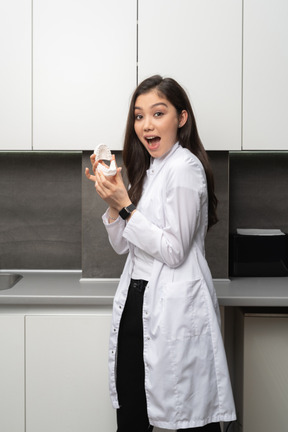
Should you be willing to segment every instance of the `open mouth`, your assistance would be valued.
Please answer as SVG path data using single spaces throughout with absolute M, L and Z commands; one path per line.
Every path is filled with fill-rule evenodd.
M 152 148 L 157 146 L 160 141 L 161 138 L 158 136 L 153 136 L 149 137 L 145 137 L 146 141 L 149 146 L 150 147 Z

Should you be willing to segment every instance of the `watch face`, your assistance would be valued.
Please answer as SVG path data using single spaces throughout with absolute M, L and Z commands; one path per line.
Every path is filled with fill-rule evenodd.
M 125 220 L 130 214 L 126 209 L 127 208 L 123 208 L 119 213 L 120 217 Z
M 120 217 L 125 220 L 126 219 L 129 217 L 133 210 L 137 209 L 136 208 L 133 203 L 128 206 L 123 208 L 119 213 Z

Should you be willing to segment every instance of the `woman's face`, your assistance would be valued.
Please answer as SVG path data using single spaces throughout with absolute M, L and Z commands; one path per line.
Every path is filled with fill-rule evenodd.
M 177 130 L 185 124 L 188 116 L 185 110 L 179 115 L 174 107 L 165 97 L 160 95 L 156 90 L 151 90 L 150 92 L 140 95 L 136 100 L 134 110 L 135 115 L 134 128 L 137 136 L 152 157 L 159 158 L 167 153 L 177 141 Z

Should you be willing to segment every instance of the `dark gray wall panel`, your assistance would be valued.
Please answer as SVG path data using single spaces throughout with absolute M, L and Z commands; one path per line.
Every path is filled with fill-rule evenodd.
M 98 196 L 95 190 L 94 183 L 88 180 L 85 175 L 85 167 L 91 167 L 90 160 L 90 156 L 91 152 L 83 152 L 82 167 L 82 242 L 83 246 L 82 251 L 82 276 L 85 278 L 119 278 L 124 265 L 126 257 L 117 255 L 112 248 L 108 240 L 106 231 L 102 222 L 102 214 L 106 211 L 107 207 L 106 203 Z M 121 152 L 115 152 L 118 167 L 122 165 Z
M 81 269 L 81 153 L 53 153 L 31 152 L 15 153 L 0 153 L 0 268 L 11 269 Z
M 218 201 L 218 206 L 217 213 L 219 222 L 209 230 L 206 239 L 206 257 L 214 278 L 228 278 L 228 253 L 229 231 L 229 153 L 224 151 L 220 152 L 208 152 L 214 175 L 215 185 L 215 190 Z

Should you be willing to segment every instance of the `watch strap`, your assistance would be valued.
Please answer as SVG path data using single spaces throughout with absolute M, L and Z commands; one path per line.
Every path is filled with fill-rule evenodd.
M 120 217 L 124 220 L 126 220 L 136 208 L 136 207 L 133 203 L 128 206 L 123 208 L 119 211 L 119 213 Z

